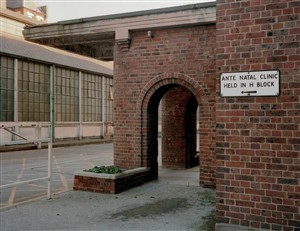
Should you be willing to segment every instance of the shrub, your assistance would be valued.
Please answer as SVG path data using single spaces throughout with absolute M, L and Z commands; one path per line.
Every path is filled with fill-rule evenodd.
M 86 172 L 100 173 L 111 174 L 121 173 L 122 171 L 122 170 L 115 166 L 96 166 L 90 169 L 84 170 Z

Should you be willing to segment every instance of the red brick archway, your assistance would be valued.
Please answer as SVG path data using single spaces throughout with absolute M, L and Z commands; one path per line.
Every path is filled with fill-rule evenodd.
M 142 89 L 138 98 L 136 107 L 137 117 L 141 119 L 141 132 L 140 136 L 141 152 L 141 166 L 150 168 L 153 174 L 152 177 L 157 178 L 157 165 L 151 156 L 151 152 L 153 148 L 152 138 L 152 134 L 156 132 L 157 126 L 151 124 L 154 119 L 149 117 L 156 114 L 151 110 L 157 110 L 160 99 L 167 91 L 177 85 L 182 86 L 189 90 L 195 97 L 198 103 L 200 111 L 199 118 L 200 140 L 200 184 L 204 186 L 215 186 L 215 165 L 214 167 L 215 157 L 214 149 L 215 145 L 215 126 L 213 108 L 213 103 L 208 102 L 207 98 L 211 93 L 202 85 L 189 76 L 179 73 L 163 73 L 151 79 Z

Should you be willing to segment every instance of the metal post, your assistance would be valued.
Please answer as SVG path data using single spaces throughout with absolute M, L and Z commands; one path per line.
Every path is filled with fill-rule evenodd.
M 51 139 L 48 143 L 48 184 L 47 199 L 51 199 L 52 189 L 52 142 Z
M 102 76 L 102 121 L 105 122 L 105 78 L 106 77 Z
M 54 88 L 55 66 L 53 65 L 51 66 L 50 67 L 50 140 L 48 143 L 48 191 L 47 195 L 48 194 L 47 198 L 50 199 L 51 199 L 52 184 L 52 146 L 54 139 L 55 124 L 54 121 Z
M 14 123 L 15 121 L 14 131 L 15 133 L 19 133 L 18 124 L 17 125 L 18 121 L 18 60 L 16 57 L 14 60 Z M 17 138 L 14 134 L 13 137 L 14 142 Z
M 50 137 L 52 142 L 54 142 L 55 134 L 55 129 L 54 112 L 54 92 L 55 74 L 55 65 L 51 65 L 53 66 L 50 66 Z
M 102 76 L 102 132 L 103 138 L 104 138 L 106 134 L 105 133 L 105 111 L 106 113 L 105 102 L 106 102 L 105 99 L 105 78 L 106 77 Z
M 79 87 L 79 101 L 78 105 L 79 109 L 78 107 L 79 119 L 79 130 L 78 134 L 80 141 L 82 138 L 82 73 L 83 72 L 79 71 L 79 81 L 78 79 L 79 83 L 78 85 Z

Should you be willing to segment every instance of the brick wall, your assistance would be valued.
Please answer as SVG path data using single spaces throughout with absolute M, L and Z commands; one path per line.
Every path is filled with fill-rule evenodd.
M 183 168 L 198 165 L 200 161 L 195 159 L 196 153 L 196 112 L 198 104 L 190 91 L 183 87 L 176 86 L 164 95 L 161 102 L 162 112 L 162 135 L 161 139 L 162 145 L 162 166 L 175 169 L 178 168 Z
M 149 170 L 145 168 L 146 169 L 137 169 L 129 170 L 130 172 L 126 171 L 120 174 L 107 174 L 91 173 L 83 172 L 79 171 L 75 173 L 74 178 L 74 185 L 73 187 L 74 191 L 87 191 L 99 193 L 103 193 L 116 194 L 134 187 L 139 186 L 149 181 L 150 177 L 149 176 Z
M 217 190 L 217 222 L 238 225 L 275 230 L 300 230 L 300 109 L 300 2 L 288 0 L 281 1 L 261 0 L 244 1 L 220 0 L 217 3 L 217 33 L 216 64 L 219 73 L 226 72 L 264 70 L 278 69 L 281 73 L 279 97 L 240 97 L 220 98 L 217 90 L 216 115 L 216 126 Z
M 214 58 L 215 40 L 215 25 L 197 26 L 184 28 L 162 29 L 153 30 L 154 38 L 147 37 L 147 31 L 131 32 L 131 42 L 129 51 L 122 51 L 117 44 L 114 51 L 114 63 L 115 67 L 114 78 L 114 115 L 115 119 L 114 128 L 114 159 L 115 165 L 126 169 L 138 167 L 149 167 L 155 171 L 155 160 L 157 153 L 155 140 L 156 126 L 155 115 L 159 102 L 163 95 L 175 85 L 180 85 L 190 90 L 196 96 L 200 110 L 200 144 L 200 154 L 203 158 L 200 176 L 202 184 L 214 185 L 214 170 L 215 118 L 215 62 Z

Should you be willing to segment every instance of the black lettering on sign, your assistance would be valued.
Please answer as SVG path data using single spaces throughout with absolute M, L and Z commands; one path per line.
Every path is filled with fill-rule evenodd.
M 237 83 L 224 83 L 223 87 L 224 85 L 224 88 L 237 88 L 238 84 L 237 86 Z
M 235 79 L 236 81 L 235 76 L 222 76 L 222 81 L 235 81 Z
M 274 82 L 257 82 L 257 87 L 275 87 Z
M 260 79 L 278 79 L 279 78 L 278 73 L 273 73 L 275 74 L 262 74 L 260 75 Z
M 239 78 L 241 80 L 256 80 L 256 76 L 254 74 L 250 75 L 252 74 L 248 74 L 246 75 L 240 75 Z

